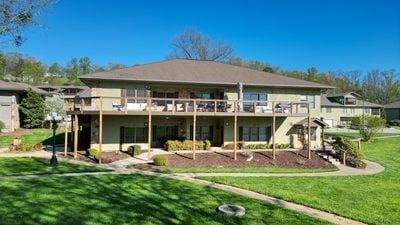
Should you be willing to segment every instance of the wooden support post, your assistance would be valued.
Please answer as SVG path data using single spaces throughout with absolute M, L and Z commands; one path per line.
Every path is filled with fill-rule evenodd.
M 102 159 L 102 147 L 103 131 L 103 109 L 102 104 L 103 106 L 102 100 L 103 100 L 101 96 L 100 98 L 100 104 L 99 121 L 99 162 L 101 165 Z
M 152 110 L 150 106 L 148 113 L 148 152 L 147 157 L 149 161 L 151 157 L 151 150 L 152 134 Z M 148 105 L 150 103 L 151 105 L 151 100 L 149 97 L 148 101 Z
M 125 114 L 127 114 L 128 110 L 127 104 L 128 102 L 127 98 L 125 96 L 124 100 Z
M 234 160 L 237 160 L 237 107 L 236 105 L 238 104 L 235 104 L 234 119 Z
M 308 103 L 308 130 L 307 145 L 308 155 L 308 159 L 311 159 L 311 122 L 310 107 L 310 103 Z
M 323 140 L 321 140 L 323 151 L 325 151 L 326 150 L 325 145 L 325 140 L 324 142 L 325 137 L 324 130 L 324 126 L 322 126 L 321 129 L 321 139 Z
M 193 150 L 192 154 L 192 158 L 194 161 L 196 157 L 195 156 L 196 144 L 195 146 L 196 138 L 196 115 L 197 109 L 196 100 L 194 100 L 194 105 L 193 103 L 194 108 L 193 121 L 193 130 L 192 134 L 193 132 L 192 143 L 192 150 Z
M 68 121 L 67 117 L 68 118 L 67 116 L 65 120 L 64 123 L 64 156 L 67 156 L 68 142 Z
M 358 150 L 361 151 L 361 139 L 358 139 Z
M 74 117 L 74 159 L 77 159 L 78 143 L 78 133 L 79 127 L 78 116 L 75 112 Z
M 273 158 L 275 161 L 276 157 L 276 133 L 275 135 L 276 129 L 276 124 L 275 107 L 275 102 L 272 102 L 272 106 L 273 118 L 272 135 L 273 154 Z
M 342 154 L 342 164 L 345 165 L 346 165 L 346 154 L 344 151 Z

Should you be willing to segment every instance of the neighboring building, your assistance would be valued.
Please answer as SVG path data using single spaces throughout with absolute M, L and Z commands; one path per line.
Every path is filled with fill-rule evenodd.
M 308 137 L 306 130 L 309 116 L 311 123 L 311 148 L 318 148 L 321 144 L 320 134 L 322 121 L 317 121 L 320 116 L 321 92 L 332 87 L 312 82 L 211 61 L 201 61 L 176 59 L 82 76 L 78 77 L 91 88 L 90 93 L 85 93 L 71 104 L 69 113 L 75 121 L 75 127 L 79 127 L 78 144 L 80 149 L 99 148 L 110 151 L 126 150 L 129 145 L 140 144 L 145 150 L 149 147 L 162 147 L 167 139 L 193 139 L 193 133 L 197 139 L 209 139 L 213 146 L 221 146 L 235 141 L 234 133 L 238 134 L 236 140 L 248 143 L 270 143 L 289 144 L 296 148 L 302 148 Z M 311 110 L 308 114 L 308 104 Z
M 349 126 L 352 118 L 362 115 L 369 115 L 380 116 L 383 106 L 365 101 L 361 99 L 361 96 L 353 92 L 348 92 L 350 93 L 346 93 L 327 95 L 325 94 L 321 95 L 321 116 L 326 123 L 331 127 L 342 126 Z
M 8 82 L 0 80 L 0 120 L 5 124 L 5 128 L 3 131 L 13 132 L 20 127 L 20 119 L 19 114 L 18 105 L 22 99 L 23 95 L 30 89 L 38 93 L 43 94 L 47 94 L 41 90 L 29 85 L 24 83 Z
M 386 119 L 388 121 L 396 120 L 400 120 L 400 101 L 396 101 L 396 102 L 391 103 L 384 106 L 385 107 Z
M 64 96 L 74 96 L 78 94 L 80 92 L 88 88 L 85 86 L 51 86 L 42 85 L 36 87 L 38 88 L 49 93 L 50 94 L 60 94 Z

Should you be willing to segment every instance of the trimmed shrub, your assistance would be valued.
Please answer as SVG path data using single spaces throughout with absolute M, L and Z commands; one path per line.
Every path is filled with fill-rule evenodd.
M 153 160 L 154 164 L 157 166 L 167 166 L 169 162 L 169 158 L 165 155 L 158 155 L 154 157 Z
M 176 140 L 169 140 L 165 143 L 164 147 L 167 151 L 171 151 L 188 150 L 192 150 L 193 145 L 193 141 L 191 140 L 186 140 L 182 141 Z M 209 150 L 211 147 L 211 142 L 207 140 L 202 141 L 202 140 L 195 142 L 195 146 L 196 150 Z
M 141 146 L 139 145 L 132 145 L 128 147 L 127 151 L 129 155 L 134 156 L 141 154 Z
M 249 144 L 248 146 L 247 144 L 245 148 L 248 149 L 257 149 L 257 146 L 259 145 L 255 144 Z
M 6 127 L 3 121 L 0 120 L 0 129 L 4 129 Z
M 358 147 L 350 138 L 346 137 L 337 137 L 336 139 L 336 143 L 338 151 L 337 153 L 340 160 L 342 161 L 343 159 L 343 153 L 346 153 L 346 165 L 349 165 L 356 168 L 365 167 L 365 163 L 362 160 L 364 157 L 362 153 L 358 148 Z
M 230 143 L 228 144 L 227 144 L 221 147 L 223 148 L 221 149 L 230 150 L 234 149 L 234 143 Z M 244 149 L 246 146 L 244 142 L 237 142 L 237 149 Z
M 35 150 L 35 144 L 27 143 L 21 143 L 19 147 L 19 150 L 22 151 L 31 151 Z
M 181 141 L 175 140 L 168 140 L 165 144 L 164 148 L 168 151 L 172 151 L 183 150 L 183 143 Z
M 99 150 L 94 148 L 91 148 L 87 150 L 87 153 L 89 157 L 97 158 L 99 155 Z
M 204 150 L 210 150 L 211 148 L 211 142 L 208 140 L 207 140 L 202 141 L 204 142 Z

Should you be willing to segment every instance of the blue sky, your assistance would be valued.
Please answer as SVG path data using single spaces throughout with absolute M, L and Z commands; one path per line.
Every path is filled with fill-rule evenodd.
M 140 64 L 164 60 L 170 51 L 170 44 L 174 37 L 188 27 L 192 27 L 214 39 L 229 43 L 235 50 L 234 54 L 242 58 L 259 60 L 286 69 L 297 69 L 304 70 L 313 65 L 321 71 L 338 70 L 360 70 L 365 71 L 376 68 L 400 70 L 400 1 L 325 0 L 313 1 L 266 0 L 196 1 L 173 0 L 169 1 L 155 0 L 144 1 L 104 0 L 60 0 L 44 13 L 39 20 L 46 28 L 35 28 L 25 32 L 26 42 L 19 48 L 2 48 L 6 52 L 19 52 L 33 56 L 48 64 L 58 62 L 64 65 L 73 57 L 89 56 L 94 64 L 105 65 L 109 62 L 120 63 L 127 65 Z

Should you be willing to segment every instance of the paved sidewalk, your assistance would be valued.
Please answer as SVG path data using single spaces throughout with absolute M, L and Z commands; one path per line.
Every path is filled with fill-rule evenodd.
M 51 151 L 39 150 L 38 151 L 24 152 L 4 152 L 0 153 L 0 157 L 36 157 L 47 158 L 51 158 L 52 154 L 52 152 Z

